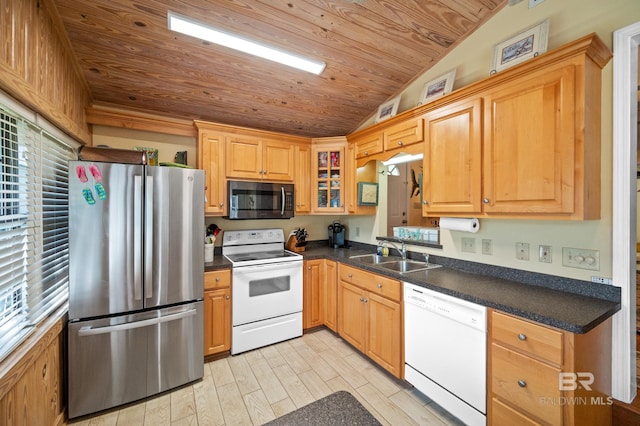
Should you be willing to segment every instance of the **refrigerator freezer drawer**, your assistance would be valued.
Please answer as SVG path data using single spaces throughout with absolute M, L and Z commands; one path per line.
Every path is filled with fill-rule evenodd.
M 73 418 L 113 407 L 153 395 L 201 378 L 203 374 L 203 301 L 129 315 L 81 322 L 69 323 L 68 402 L 69 418 Z

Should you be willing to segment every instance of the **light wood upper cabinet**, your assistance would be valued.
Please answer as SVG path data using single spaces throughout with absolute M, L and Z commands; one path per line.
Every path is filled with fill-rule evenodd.
M 483 200 L 485 213 L 525 213 L 574 214 L 574 192 L 577 185 L 581 185 L 584 164 L 582 158 L 577 158 L 581 143 L 576 143 L 580 135 L 576 125 L 576 110 L 579 106 L 575 91 L 576 83 L 576 68 L 574 64 L 562 64 L 535 72 L 526 78 L 506 84 L 484 96 L 485 102 L 484 153 L 483 157 L 484 177 Z
M 296 145 L 294 148 L 294 188 L 295 192 L 294 196 L 295 200 L 295 214 L 311 213 L 311 177 L 310 173 L 311 169 L 311 150 L 309 145 Z
M 375 134 L 368 135 L 360 139 L 355 142 L 355 156 L 357 159 L 370 156 L 376 154 L 380 153 L 384 150 L 383 139 L 383 133 L 373 133 Z
M 205 191 L 206 195 L 205 210 L 205 215 L 216 216 L 222 216 L 227 214 L 227 207 L 226 203 L 227 195 L 227 190 L 225 174 L 224 136 L 218 133 L 205 131 L 199 133 L 198 146 L 198 168 L 205 170 Z
M 249 136 L 234 135 L 226 137 L 226 177 L 231 178 L 285 181 L 293 181 L 294 169 L 294 147 L 289 143 Z
M 347 171 L 345 155 L 346 141 L 342 138 L 328 138 L 330 139 L 343 139 L 340 142 L 328 143 L 314 143 L 311 150 L 312 172 L 312 213 L 330 213 L 332 214 L 345 212 L 345 199 L 346 175 Z
M 468 213 L 477 213 L 481 212 L 482 176 L 481 164 L 482 156 L 482 117 L 481 100 L 477 98 L 457 102 L 429 113 L 425 117 L 425 142 L 423 164 L 423 216 L 463 212 Z

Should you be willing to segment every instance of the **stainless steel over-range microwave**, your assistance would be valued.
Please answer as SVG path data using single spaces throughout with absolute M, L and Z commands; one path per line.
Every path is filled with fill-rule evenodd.
M 284 184 L 257 182 L 241 181 L 232 181 L 228 181 L 229 211 L 229 219 L 286 219 L 294 217 L 294 184 Z

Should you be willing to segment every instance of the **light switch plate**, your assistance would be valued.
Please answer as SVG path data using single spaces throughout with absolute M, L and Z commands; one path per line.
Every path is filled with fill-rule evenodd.
M 490 239 L 482 239 L 482 254 L 485 255 L 492 255 L 492 240 Z
M 551 246 L 547 245 L 540 245 L 539 248 L 539 262 L 548 263 L 552 263 L 552 250 Z

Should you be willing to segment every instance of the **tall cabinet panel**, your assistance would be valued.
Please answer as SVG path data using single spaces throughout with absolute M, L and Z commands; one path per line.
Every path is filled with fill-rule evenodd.
M 527 79 L 520 79 L 514 83 L 505 85 L 485 96 L 485 145 L 483 162 L 484 166 L 484 211 L 488 213 L 508 212 L 513 213 L 574 213 L 574 174 L 576 137 L 575 126 L 576 107 L 575 84 L 575 66 L 571 64 L 550 68 L 534 73 Z
M 225 153 L 224 136 L 218 133 L 208 132 L 201 132 L 199 136 L 198 157 L 198 168 L 204 169 L 206 174 L 205 179 L 206 200 L 205 205 L 205 214 L 213 216 L 222 216 L 226 215 L 228 206 L 226 204 L 227 193 L 225 173 Z
M 311 213 L 311 178 L 310 174 L 311 166 L 311 150 L 309 145 L 296 145 L 294 148 L 294 188 L 295 192 L 294 196 L 295 200 L 295 214 Z
M 481 192 L 482 178 L 481 174 L 482 136 L 481 99 L 474 99 L 455 103 L 445 108 L 438 109 L 426 115 L 426 128 L 424 156 L 423 206 L 423 215 L 426 216 L 443 213 L 460 212 L 476 213 L 481 211 Z

